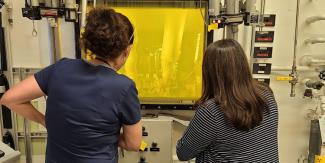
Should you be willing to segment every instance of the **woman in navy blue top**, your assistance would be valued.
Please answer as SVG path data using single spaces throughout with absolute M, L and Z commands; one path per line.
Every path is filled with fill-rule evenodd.
M 114 163 L 118 161 L 117 148 L 119 146 L 125 149 L 136 151 L 139 149 L 141 138 L 141 117 L 137 90 L 133 81 L 127 77 L 116 72 L 123 66 L 129 54 L 134 38 L 133 34 L 134 30 L 130 22 L 127 17 L 110 9 L 94 9 L 89 13 L 82 42 L 83 47 L 96 55 L 96 59 L 89 61 L 70 59 L 64 59 L 44 69 L 15 86 L 6 93 L 1 100 L 1 103 L 7 106 L 20 115 L 28 119 L 46 126 L 48 133 L 46 157 L 46 163 L 63 163 L 67 162 L 86 163 Z M 47 105 L 45 117 L 32 106 L 29 101 L 47 95 Z M 122 126 L 123 133 L 119 134 Z

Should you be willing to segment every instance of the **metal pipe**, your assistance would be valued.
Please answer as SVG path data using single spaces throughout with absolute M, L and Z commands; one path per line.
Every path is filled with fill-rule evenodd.
M 52 43 L 52 48 L 53 52 L 52 53 L 51 64 L 54 64 L 57 60 L 57 50 L 59 49 L 56 49 L 56 38 L 55 40 L 56 34 L 56 27 L 51 27 L 51 31 L 52 37 L 51 41 Z
M 62 55 L 61 50 L 61 42 L 60 29 L 59 25 L 60 27 L 60 22 L 61 21 L 57 20 L 57 27 L 52 27 L 52 30 L 53 40 L 52 40 L 54 44 L 53 55 L 54 53 L 53 57 L 54 61 L 53 63 L 54 63 L 59 60 L 60 60 Z
M 239 0 L 225 0 L 226 12 L 226 14 L 239 14 L 240 10 Z M 233 39 L 238 40 L 238 34 L 239 30 L 238 28 L 238 24 L 234 24 L 226 26 L 226 38 L 231 39 Z
M 11 40 L 12 35 L 11 34 L 12 26 L 8 26 L 8 28 L 5 28 L 5 33 L 6 31 L 5 37 L 7 41 L 6 41 L 7 57 L 8 67 L 8 71 L 6 72 L 9 80 L 10 85 L 12 85 L 14 84 L 13 73 L 12 60 L 13 62 L 12 47 L 12 43 L 11 45 L 12 39 Z M 12 114 L 13 125 L 13 129 L 12 129 L 15 145 L 15 149 L 19 149 L 19 146 L 17 132 L 17 114 L 15 113 Z M 8 20 L 12 19 L 12 0 L 8 0 L 7 3 L 8 3 L 7 10 Z M 7 25 L 12 25 L 12 21 L 8 21 L 9 24 Z
M 291 86 L 291 90 L 290 95 L 291 97 L 295 97 L 295 87 L 298 82 L 297 65 L 297 59 L 298 45 L 299 27 L 299 23 L 300 5 L 300 0 L 297 0 L 296 18 L 295 35 L 294 46 L 294 50 L 293 63 L 291 73 L 288 75 L 292 77 L 292 80 L 290 82 Z
M 26 163 L 32 163 L 32 158 L 31 143 L 30 132 L 29 134 L 30 130 L 30 124 L 28 120 L 24 118 L 24 130 L 25 134 L 24 139 L 25 147 Z
M 266 4 L 265 6 L 266 3 L 265 0 L 262 0 L 261 3 L 259 17 L 259 22 L 258 23 L 260 28 L 259 29 L 261 32 L 263 30 L 264 24 L 264 17 Z
M 292 69 L 292 67 L 290 66 L 273 66 L 272 64 L 272 71 L 291 71 Z M 297 71 L 306 72 L 312 72 L 310 71 L 314 72 L 315 70 L 315 68 L 313 68 L 306 66 L 297 66 L 296 69 Z
M 314 163 L 315 161 L 315 156 L 320 154 L 321 150 L 321 143 L 322 145 L 321 137 L 321 133 L 319 124 L 319 120 L 311 120 L 310 133 L 309 144 L 309 148 L 308 163 Z
M 250 62 L 251 70 L 253 70 L 252 65 L 253 67 L 254 52 L 255 45 L 255 41 L 256 35 L 255 36 L 256 31 L 256 27 L 254 24 L 252 27 L 251 39 L 251 43 L 250 47 L 251 45 L 250 52 Z
M 252 27 L 250 39 L 250 66 L 254 65 L 253 64 L 253 60 L 255 43 L 255 39 L 256 25 L 254 24 L 253 23 Z M 256 10 L 256 0 L 246 0 L 246 7 L 245 5 L 246 9 L 246 12 L 255 12 Z M 252 68 L 251 69 L 252 71 Z
M 209 15 L 214 16 L 216 16 L 220 14 L 221 2 L 221 0 L 209 0 Z
M 32 155 L 31 146 L 30 129 L 30 125 L 29 121 L 25 118 L 24 119 L 24 141 L 25 149 L 26 163 L 32 163 Z M 21 82 L 24 78 L 23 75 L 23 71 L 20 67 L 19 70 L 19 77 Z
M 301 62 L 300 60 L 301 65 L 312 66 L 325 66 L 325 60 L 323 59 L 319 59 L 315 58 L 310 55 L 306 55 L 302 57 L 301 58 Z
M 82 7 L 81 8 L 81 17 L 80 28 L 84 28 L 86 24 L 86 20 L 87 6 L 87 2 L 89 1 L 85 0 L 82 0 L 81 3 Z
M 325 16 L 315 16 L 307 18 L 306 23 L 310 24 L 318 21 L 325 20 Z
M 308 44 L 312 44 L 325 43 L 325 38 L 311 38 L 304 41 L 306 42 L 304 43 Z
M 295 32 L 294 47 L 294 51 L 293 64 L 292 68 L 293 66 L 293 72 L 294 70 L 295 69 L 297 64 L 296 63 L 297 54 L 298 48 L 298 44 L 299 28 L 299 22 L 300 6 L 300 0 L 297 0 L 296 18 Z

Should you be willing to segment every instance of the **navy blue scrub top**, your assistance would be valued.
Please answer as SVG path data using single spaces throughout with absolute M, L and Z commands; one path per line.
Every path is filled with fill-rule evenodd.
M 46 124 L 48 133 L 46 157 L 46 163 L 116 163 L 118 159 L 117 151 L 120 129 L 123 124 L 127 125 L 131 125 L 140 121 L 141 117 L 139 100 L 137 94 L 137 90 L 133 81 L 127 77 L 116 72 L 111 68 L 101 65 L 94 65 L 83 60 L 69 59 L 64 59 L 46 68 L 35 74 L 36 80 L 42 91 L 47 95 Z

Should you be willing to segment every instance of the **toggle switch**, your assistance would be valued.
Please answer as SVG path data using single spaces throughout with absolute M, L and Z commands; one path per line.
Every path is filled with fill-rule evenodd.
M 143 125 L 142 128 L 142 136 L 148 136 L 148 132 L 146 132 L 146 129 Z

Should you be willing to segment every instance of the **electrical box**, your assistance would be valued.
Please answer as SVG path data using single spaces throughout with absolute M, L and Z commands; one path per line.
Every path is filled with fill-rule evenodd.
M 270 74 L 271 72 L 271 65 L 273 64 L 269 63 L 254 63 L 253 66 L 253 74 Z
M 255 42 L 269 43 L 273 43 L 274 39 L 274 31 L 256 31 L 255 40 Z
M 257 12 L 251 12 L 249 13 L 248 13 L 245 15 L 245 19 L 244 24 L 247 25 L 257 25 L 259 20 L 259 13 Z
M 272 58 L 273 48 L 274 47 L 255 47 L 254 50 L 254 58 Z
M 124 152 L 120 152 L 119 157 L 119 163 L 172 163 L 172 120 L 167 120 L 156 118 L 151 119 L 142 119 L 143 125 L 143 140 L 148 146 L 144 150 L 140 152 L 130 152 L 126 151 Z
M 275 25 L 276 19 L 276 15 L 274 14 L 267 14 L 265 15 L 264 16 L 264 23 L 266 27 L 274 27 Z

